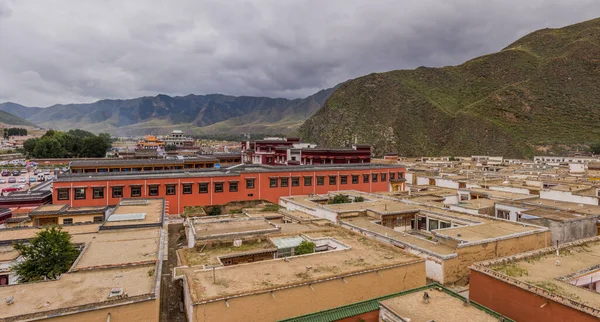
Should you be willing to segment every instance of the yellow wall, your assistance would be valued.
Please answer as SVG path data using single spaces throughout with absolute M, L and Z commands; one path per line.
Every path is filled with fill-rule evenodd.
M 425 285 L 426 281 L 424 260 L 402 266 L 380 271 L 381 275 L 371 272 L 345 278 L 348 283 L 339 279 L 313 284 L 313 291 L 309 286 L 305 285 L 274 292 L 274 299 L 270 292 L 236 298 L 228 300 L 229 308 L 224 301 L 221 301 L 193 306 L 193 321 L 209 321 L 213 322 L 230 321 L 274 321 L 332 308 L 389 294 Z
M 100 213 L 99 214 L 83 215 L 78 215 L 70 216 L 67 214 L 60 217 L 59 218 L 60 223 L 63 224 L 63 220 L 66 218 L 71 218 L 73 219 L 73 223 L 78 223 L 93 222 L 94 217 L 97 216 L 104 216 L 102 215 L 104 214 Z
M 159 315 L 160 301 L 156 299 L 131 304 L 96 310 L 51 318 L 46 320 L 53 322 L 79 322 L 83 321 L 88 322 L 106 322 L 109 312 L 111 315 L 110 322 L 134 322 L 159 321 Z
M 482 244 L 465 247 L 457 248 L 458 257 L 444 261 L 443 265 L 444 275 L 444 284 L 451 284 L 455 283 L 466 284 L 468 280 L 469 271 L 468 267 L 473 263 L 498 257 L 502 257 L 517 254 L 528 251 L 544 248 L 550 246 L 551 240 L 551 233 L 547 231 L 530 235 L 503 240 Z

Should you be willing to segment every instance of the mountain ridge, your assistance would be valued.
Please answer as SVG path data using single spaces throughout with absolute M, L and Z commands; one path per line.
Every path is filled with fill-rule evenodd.
M 299 132 L 302 137 L 321 145 L 340 146 L 352 141 L 355 136 L 362 142 L 372 144 L 376 154 L 395 152 L 409 156 L 447 154 L 452 155 L 493 154 L 516 157 L 531 156 L 537 149 L 549 145 L 590 143 L 600 139 L 600 59 L 600 18 L 561 28 L 534 31 L 510 44 L 501 51 L 473 58 L 459 65 L 439 68 L 419 67 L 413 70 L 400 70 L 370 74 L 345 82 L 329 97 L 324 106 L 301 126 Z

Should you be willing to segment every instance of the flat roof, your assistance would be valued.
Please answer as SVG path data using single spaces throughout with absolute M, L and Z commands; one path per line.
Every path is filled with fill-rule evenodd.
M 50 204 L 46 205 L 42 205 L 32 211 L 33 213 L 33 211 L 37 212 L 58 211 L 62 210 L 64 208 L 68 208 L 68 205 L 62 204 Z
M 24 228 L 0 229 L 0 244 L 5 243 L 11 244 L 14 241 L 29 239 L 35 237 L 37 233 L 43 229 L 43 227 L 27 227 Z M 97 232 L 100 225 L 98 224 L 83 224 L 81 225 L 75 225 L 61 226 L 62 230 L 67 232 L 72 235 L 85 234 L 91 234 Z
M 385 300 L 381 301 L 380 305 L 388 309 L 403 319 L 410 319 L 411 322 L 427 322 L 431 321 L 458 322 L 468 321 L 489 322 L 499 322 L 498 317 L 491 315 L 475 306 L 471 305 L 465 305 L 464 301 L 455 296 L 451 295 L 441 288 L 432 287 L 422 291 L 405 294 Z M 423 299 L 425 291 L 428 295 L 429 299 L 426 303 Z
M 573 285 L 567 281 L 592 272 L 600 270 L 600 236 L 560 245 L 560 256 L 556 256 L 556 247 L 551 247 L 540 250 L 524 253 L 515 256 L 497 259 L 474 264 L 471 268 L 536 294 L 564 304 L 568 306 L 573 306 L 572 302 L 578 303 L 584 306 L 575 306 L 575 308 L 586 312 L 600 318 L 600 293 L 581 287 Z M 595 309 L 595 312 L 586 311 L 585 307 Z M 558 260 L 561 265 L 556 265 Z
M 300 227 L 304 227 L 304 235 L 310 238 L 318 238 L 329 237 L 350 247 L 350 249 L 322 252 L 306 255 L 289 257 L 286 261 L 282 258 L 278 259 L 260 261 L 246 264 L 220 267 L 215 270 L 216 283 L 213 282 L 213 270 L 196 266 L 176 268 L 176 275 L 186 275 L 193 303 L 199 303 L 227 298 L 234 295 L 249 294 L 292 285 L 299 283 L 314 281 L 338 276 L 342 276 L 371 269 L 379 269 L 392 266 L 420 262 L 424 260 L 404 252 L 396 247 L 385 245 L 366 237 L 332 225 L 321 227 L 312 224 L 282 224 L 282 232 L 279 236 L 288 236 Z M 265 271 L 278 278 L 265 278 Z M 292 228 L 287 230 L 288 225 Z
M 522 194 L 514 193 L 510 192 L 494 190 L 476 188 L 474 189 L 458 189 L 463 190 L 492 199 L 518 200 L 532 198 L 534 198 L 538 195 Z
M 160 198 L 152 199 L 124 199 L 120 202 L 102 225 L 103 228 L 113 228 L 121 226 L 129 226 L 149 225 L 153 224 L 158 225 L 163 222 L 164 210 L 164 199 Z M 112 216 L 118 217 L 119 216 L 131 215 L 133 214 L 145 214 L 142 219 L 136 220 L 130 220 L 130 218 L 122 217 L 123 220 L 119 220 L 109 221 Z
M 215 222 L 194 222 L 194 226 L 197 237 L 204 237 L 224 234 L 233 233 L 239 233 L 273 229 L 276 227 L 268 223 L 267 221 L 259 219 L 257 220 L 240 219 L 238 220 L 234 220 Z
M 104 166 L 108 167 L 113 166 L 126 166 L 130 165 L 132 166 L 137 165 L 141 166 L 158 164 L 163 165 L 182 165 L 186 163 L 201 162 L 214 161 L 218 161 L 216 158 L 204 156 L 198 156 L 193 158 L 177 159 L 116 159 L 94 160 L 75 160 L 70 162 L 70 167 L 99 167 Z
M 559 201 L 546 199 L 542 199 L 538 197 L 538 198 L 519 201 L 505 202 L 500 203 L 503 204 L 521 206 L 525 208 L 536 207 L 541 208 L 554 209 L 558 209 L 562 210 L 575 212 L 580 214 L 593 215 L 600 215 L 600 208 L 599 206 L 569 202 Z
M 520 224 L 518 223 L 506 221 L 490 221 L 477 225 L 473 225 L 449 228 L 438 230 L 434 230 L 433 234 L 437 236 L 447 236 L 466 242 L 474 242 L 502 237 L 541 230 L 545 230 L 544 228 Z
M 4 262 L 11 261 L 19 257 L 19 252 L 15 250 L 12 246 L 0 246 L 0 262 Z

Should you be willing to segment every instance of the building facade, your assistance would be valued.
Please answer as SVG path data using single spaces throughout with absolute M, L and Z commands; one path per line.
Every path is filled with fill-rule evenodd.
M 172 145 L 178 148 L 189 148 L 193 146 L 194 144 L 194 139 L 190 137 L 186 137 L 182 130 L 173 130 L 165 139 L 164 141 L 165 145 Z
M 222 205 L 232 201 L 265 200 L 275 203 L 283 196 L 314 194 L 323 194 L 330 191 L 353 190 L 368 192 L 390 191 L 390 178 L 404 176 L 405 168 L 395 165 L 369 164 L 333 166 L 265 166 L 243 165 L 222 169 L 175 170 L 171 171 L 152 172 L 91 173 L 62 175 L 53 182 L 53 204 L 67 204 L 71 207 L 96 206 L 114 206 L 123 198 L 163 198 L 167 201 L 169 214 L 181 214 L 187 206 L 198 206 Z

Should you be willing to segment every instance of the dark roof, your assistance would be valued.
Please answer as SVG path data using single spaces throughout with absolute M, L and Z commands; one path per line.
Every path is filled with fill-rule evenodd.
M 290 166 L 280 165 L 275 166 L 269 165 L 241 164 L 229 167 L 225 167 L 220 169 L 211 168 L 197 169 L 187 169 L 156 171 L 114 172 L 65 174 L 63 174 L 53 181 L 57 182 L 90 181 L 96 180 L 100 181 L 107 180 L 116 180 L 147 179 L 178 178 L 201 177 L 226 176 L 237 176 L 241 173 L 278 172 L 314 171 L 323 170 L 350 170 L 392 168 L 405 168 L 401 165 L 395 165 L 371 163 L 365 163 L 361 164 L 338 164 L 316 165 L 294 165 Z
M 7 213 L 12 213 L 12 210 L 10 208 L 6 208 L 0 207 L 0 215 L 3 215 Z
M 115 166 L 119 165 L 123 166 L 132 165 L 130 166 L 137 165 L 155 164 L 174 165 L 182 165 L 187 162 L 202 161 L 218 161 L 216 158 L 210 157 L 198 156 L 200 157 L 181 159 L 116 159 L 94 160 L 71 161 L 70 166 L 73 167 L 100 166 Z
M 18 191 L 9 193 L 7 196 L 0 196 L 0 202 L 5 201 L 19 201 L 38 200 L 43 199 L 52 195 L 52 191 L 42 190 L 36 191 Z

